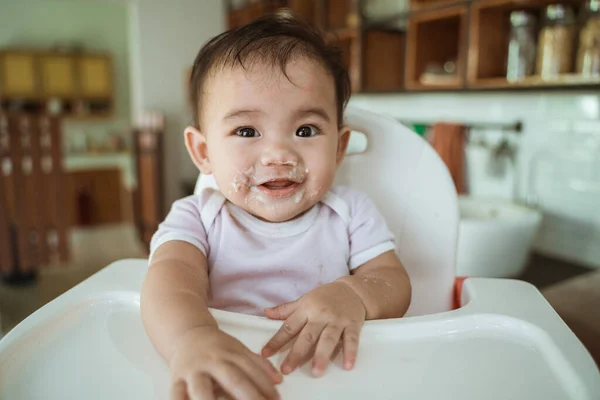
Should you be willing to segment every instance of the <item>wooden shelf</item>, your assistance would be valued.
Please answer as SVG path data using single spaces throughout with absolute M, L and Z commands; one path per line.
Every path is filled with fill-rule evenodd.
M 413 91 L 442 91 L 457 90 L 463 88 L 463 80 L 457 79 L 453 81 L 434 83 L 420 83 L 422 82 L 415 83 L 411 83 L 409 88 Z
M 410 20 L 407 34 L 406 69 L 405 85 L 407 89 L 414 90 L 431 87 L 439 89 L 455 89 L 464 86 L 464 73 L 466 61 L 466 40 L 467 6 L 457 6 L 417 16 Z M 454 62 L 456 67 L 455 80 L 445 83 L 425 84 L 420 80 L 430 65 L 443 65 L 447 62 Z
M 112 62 L 110 55 L 104 53 L 55 52 L 44 50 L 28 51 L 16 49 L 5 49 L 0 52 L 0 110 L 22 111 L 28 113 L 38 113 L 43 112 L 63 116 L 69 116 L 74 113 L 97 118 L 105 118 L 112 115 L 114 103 L 114 92 Z
M 357 16 L 354 10 L 354 0 L 337 0 L 331 1 L 325 1 L 326 19 L 326 30 L 332 30 L 349 27 L 356 28 Z
M 248 2 L 240 8 L 234 9 L 228 3 L 228 21 L 227 21 L 229 29 L 240 27 L 266 14 L 269 14 L 275 12 L 286 5 L 286 2 L 282 0 L 262 0 L 258 1 Z
M 476 88 L 484 85 L 488 87 L 520 87 L 529 86 L 538 87 L 580 85 L 586 85 L 585 79 L 574 74 L 570 74 L 557 80 L 545 81 L 538 77 L 529 77 L 519 82 L 509 83 L 506 79 L 506 71 L 509 37 L 511 29 L 510 24 L 510 15 L 513 11 L 520 10 L 527 11 L 538 17 L 538 27 L 544 7 L 556 2 L 552 0 L 482 0 L 472 4 L 470 13 L 469 42 L 467 77 L 468 85 Z M 574 0 L 563 2 L 576 9 L 582 4 L 582 0 Z
M 299 0 L 288 0 L 287 5 L 288 9 L 292 10 L 295 15 L 301 18 L 308 23 L 313 25 L 317 25 L 318 21 L 317 8 L 317 2 L 313 1 Z
M 345 39 L 336 41 L 337 46 L 339 47 L 341 51 L 342 63 L 347 70 L 351 70 L 351 59 L 353 43 L 353 39 Z
M 559 88 L 567 86 L 580 87 L 600 85 L 600 77 L 594 78 L 587 78 L 577 74 L 567 74 L 551 80 L 543 79 L 538 76 L 534 76 L 528 77 L 522 80 L 510 82 L 503 78 L 504 77 L 479 79 L 471 83 L 469 86 L 474 89 L 481 88 L 495 88 L 499 89 L 510 88 L 532 88 L 536 87 L 545 88 Z
M 68 114 L 64 115 L 63 119 L 68 121 L 87 122 L 96 122 L 105 121 L 108 119 L 113 117 L 115 115 L 111 112 L 107 112 L 105 113 L 101 113 L 90 115 L 86 115 Z
M 555 80 L 544 80 L 538 77 L 532 77 L 516 82 L 506 81 L 506 63 L 510 25 L 510 13 L 515 10 L 532 10 L 540 16 L 545 6 L 556 3 L 556 0 L 411 0 L 408 10 L 377 19 L 368 19 L 359 7 L 360 0 L 264 0 L 250 3 L 246 7 L 255 7 L 254 15 L 258 16 L 257 3 L 262 6 L 262 14 L 273 11 L 278 7 L 283 7 L 302 17 L 324 31 L 328 42 L 338 44 L 341 49 L 343 61 L 350 74 L 353 93 L 405 93 L 416 92 L 506 90 L 544 90 L 559 89 L 563 90 L 600 87 L 600 79 L 587 79 L 575 74 L 567 74 Z M 429 81 L 425 72 L 430 70 L 432 65 L 442 66 L 449 61 L 455 62 L 455 71 L 451 76 Z M 587 0 L 565 0 L 561 4 L 567 4 L 576 9 Z
M 403 23 L 400 25 L 407 25 L 409 20 L 424 15 L 435 15 L 438 11 L 442 11 L 449 8 L 455 8 L 458 6 L 463 6 L 467 7 L 474 2 L 480 2 L 485 0 L 458 0 L 454 1 L 427 2 L 422 6 L 418 6 L 415 8 L 411 8 L 404 11 L 393 13 L 385 17 L 369 18 L 365 17 L 362 25 L 366 28 L 382 28 L 402 30 L 406 30 L 406 28 L 398 28 L 399 23 Z
M 467 3 L 463 0 L 410 0 L 410 11 L 418 11 L 436 9 L 464 4 Z
M 364 51 L 362 91 L 375 92 L 387 92 L 403 90 L 404 78 L 404 57 L 405 35 L 401 32 L 381 30 L 366 30 L 364 36 Z
M 354 39 L 359 35 L 357 29 L 351 28 L 340 28 L 338 29 L 330 30 L 325 33 L 326 39 L 328 41 L 334 41 L 338 40 L 341 41 Z

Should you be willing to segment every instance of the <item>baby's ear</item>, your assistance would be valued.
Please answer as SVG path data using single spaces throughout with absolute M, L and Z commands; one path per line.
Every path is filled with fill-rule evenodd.
M 339 166 L 344 160 L 349 142 L 351 131 L 349 127 L 343 126 L 338 132 L 338 142 L 336 160 L 336 164 Z
M 184 132 L 186 147 L 191 158 L 194 163 L 203 174 L 212 174 L 212 168 L 208 157 L 207 144 L 204 135 L 196 128 L 192 126 L 188 126 Z

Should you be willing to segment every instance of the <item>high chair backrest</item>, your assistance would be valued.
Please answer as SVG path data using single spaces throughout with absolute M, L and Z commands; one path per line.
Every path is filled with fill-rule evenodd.
M 365 133 L 367 140 L 366 149 L 362 153 L 348 155 L 337 173 L 335 184 L 352 187 L 368 194 L 385 218 L 397 241 L 397 254 L 410 275 L 412 286 L 412 303 L 406 315 L 420 315 L 446 311 L 452 308 L 459 215 L 455 188 L 445 164 L 427 142 L 409 129 L 393 119 L 360 109 L 348 107 L 345 114 L 346 123 L 354 131 Z M 201 175 L 197 182 L 196 193 L 206 186 L 217 188 L 212 176 Z

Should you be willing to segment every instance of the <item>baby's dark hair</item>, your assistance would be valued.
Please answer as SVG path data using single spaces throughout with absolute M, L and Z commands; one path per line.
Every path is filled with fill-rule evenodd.
M 234 67 L 239 66 L 246 69 L 256 63 L 265 63 L 275 66 L 279 66 L 286 76 L 286 67 L 289 62 L 299 57 L 309 58 L 321 64 L 334 80 L 338 119 L 338 123 L 341 127 L 343 120 L 343 112 L 350 96 L 350 82 L 348 74 L 341 61 L 341 54 L 338 47 L 327 44 L 321 34 L 314 28 L 304 22 L 289 16 L 279 15 L 267 15 L 236 29 L 227 31 L 213 38 L 201 48 L 195 59 L 189 82 L 189 88 L 190 98 L 193 109 L 194 123 L 199 126 L 199 111 L 204 84 L 209 73 L 218 67 Z

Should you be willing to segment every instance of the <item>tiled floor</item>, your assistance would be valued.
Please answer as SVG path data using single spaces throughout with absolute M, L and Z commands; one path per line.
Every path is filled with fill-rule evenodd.
M 111 225 L 96 228 L 72 230 L 71 237 L 72 262 L 67 265 L 44 269 L 35 281 L 27 285 L 16 286 L 0 283 L 0 332 L 6 332 L 35 310 L 85 279 L 112 262 L 124 258 L 143 258 L 147 256 L 142 245 L 138 240 L 134 226 L 129 224 Z

